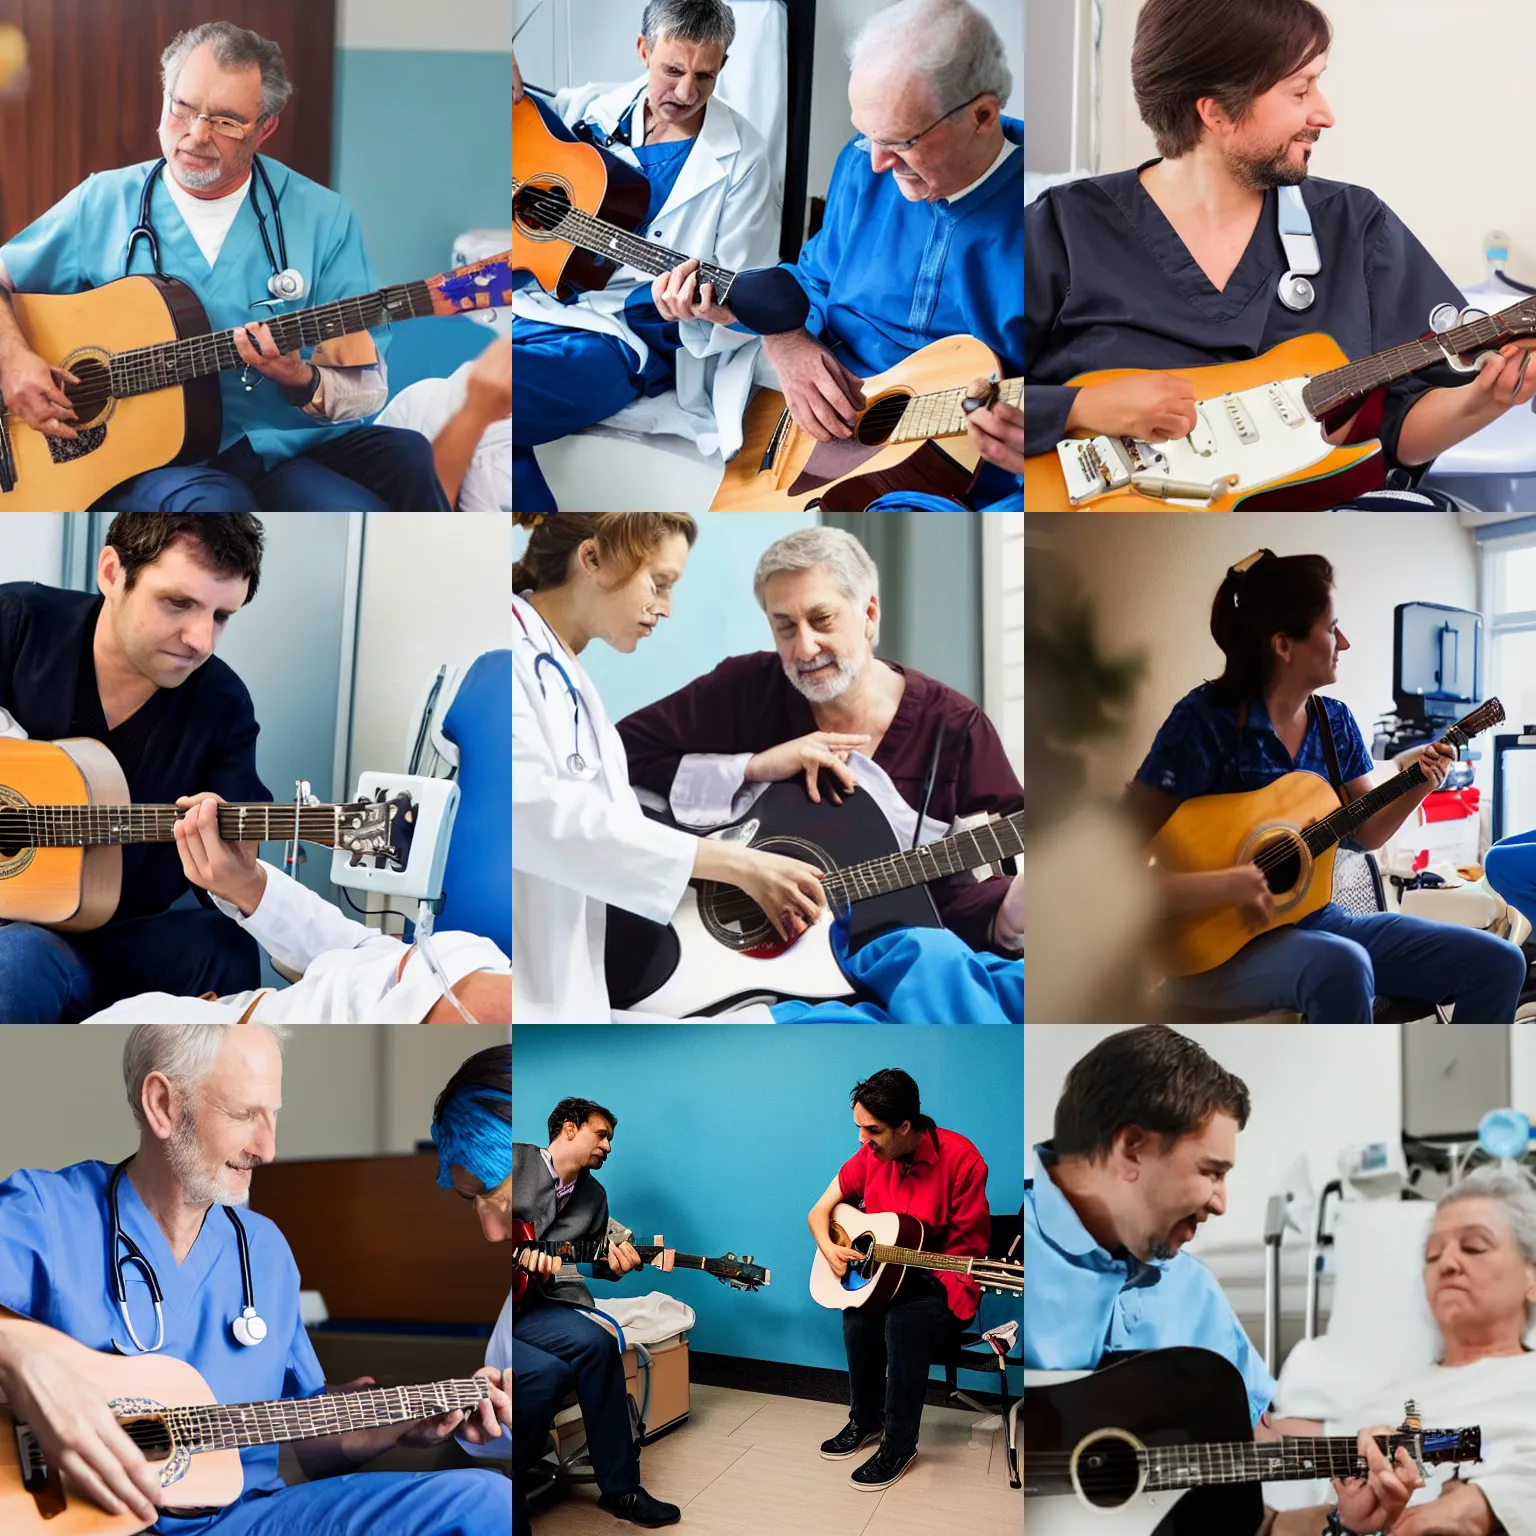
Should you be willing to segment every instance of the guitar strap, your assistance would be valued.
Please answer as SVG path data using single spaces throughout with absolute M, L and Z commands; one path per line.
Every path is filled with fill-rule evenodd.
M 1320 705 L 1317 695 L 1313 694 L 1309 699 L 1309 711 L 1318 728 L 1328 769 L 1330 782 L 1342 804 L 1347 798 L 1344 788 L 1331 726 L 1326 713 Z

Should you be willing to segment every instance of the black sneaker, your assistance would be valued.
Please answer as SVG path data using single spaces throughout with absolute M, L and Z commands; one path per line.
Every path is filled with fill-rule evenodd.
M 858 1427 L 851 1417 L 844 1428 L 835 1436 L 823 1442 L 820 1447 L 820 1454 L 823 1459 L 835 1460 L 848 1458 L 856 1454 L 867 1445 L 879 1441 L 883 1430 L 878 1426 L 865 1430 Z
M 680 1510 L 678 1506 L 655 1499 L 641 1487 L 618 1494 L 604 1494 L 598 1500 L 600 1507 L 615 1515 L 619 1519 L 647 1527 L 657 1527 L 677 1523 L 680 1518 Z
M 883 1443 L 877 1452 L 850 1475 L 850 1481 L 857 1487 L 868 1490 L 879 1490 L 889 1487 L 900 1478 L 916 1459 L 917 1451 L 896 1452 Z

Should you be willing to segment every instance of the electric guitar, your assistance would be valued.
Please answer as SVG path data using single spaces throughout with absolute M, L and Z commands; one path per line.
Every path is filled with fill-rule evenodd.
M 813 1259 L 808 1288 L 813 1299 L 826 1308 L 841 1310 L 869 1307 L 878 1310 L 891 1302 L 909 1269 L 963 1274 L 975 1280 L 983 1290 L 1014 1294 L 1023 1293 L 1023 1263 L 928 1251 L 923 1247 L 928 1235 L 921 1220 L 904 1213 L 868 1213 L 841 1202 L 831 1212 L 829 1231 L 834 1245 L 853 1248 L 864 1255 L 862 1263 L 849 1265 L 843 1277 L 837 1277 L 818 1248 Z
M 896 927 L 942 927 L 926 884 L 1019 855 L 1023 850 L 1023 810 L 903 852 L 889 824 L 871 795 L 853 794 L 840 806 L 809 801 L 799 780 L 771 785 L 743 818 L 705 834 L 800 859 L 822 869 L 828 905 L 819 920 L 790 944 L 781 939 L 760 907 L 737 887 L 706 881 L 693 881 L 669 924 L 657 924 L 615 907 L 609 907 L 604 964 L 610 996 L 616 1007 L 640 1009 L 676 1018 L 717 1014 L 753 1001 L 848 998 L 856 995 L 833 953 L 830 934 L 834 914 L 850 913 L 849 951 Z M 665 814 L 647 810 L 654 819 L 700 835 Z
M 218 453 L 223 413 L 217 374 L 243 368 L 231 329 L 211 334 L 206 314 L 191 288 L 173 279 L 132 275 L 83 293 L 54 296 L 14 294 L 10 301 L 27 345 L 52 365 L 74 373 L 80 383 L 61 386 L 75 410 L 77 439 L 67 440 L 35 432 L 9 409 L 0 414 L 0 510 L 84 510 L 119 482 L 165 464 L 200 462 Z M 279 315 L 266 321 L 280 352 L 292 352 L 387 323 L 432 315 L 448 316 L 511 303 L 510 251 L 430 278 Z
M 1354 1436 L 1254 1441 L 1244 1380 L 1229 1360 L 1204 1349 L 1174 1348 L 1141 1355 L 1091 1373 L 1025 1372 L 1023 1407 L 1025 1524 L 1031 1536 L 1213 1536 L 1257 1531 L 1264 1517 L 1260 1483 L 1365 1476 L 1367 1468 Z M 1389 1462 L 1405 1446 L 1421 1467 L 1480 1461 L 1480 1428 L 1424 1429 L 1411 1402 L 1400 1429 L 1374 1438 Z
M 530 273 L 545 291 L 565 302 L 579 290 L 603 289 L 621 265 L 655 278 L 691 259 L 635 233 L 648 213 L 651 187 L 645 176 L 620 159 L 579 138 L 530 94 L 513 106 L 513 267 Z M 715 304 L 728 306 L 746 328 L 764 334 L 797 329 L 809 315 L 809 299 L 786 269 L 774 267 L 737 272 L 701 260 L 696 276 L 696 294 L 707 283 L 713 285 Z
M 962 499 L 973 487 L 982 461 L 967 432 L 964 405 L 972 379 L 1001 377 L 1001 363 L 987 346 L 973 337 L 958 334 L 926 345 L 891 369 L 863 381 L 866 403 L 849 438 L 820 443 L 793 423 L 781 392 L 761 390 L 749 404 L 743 422 L 744 447 L 726 466 L 711 511 L 773 511 L 786 510 L 861 511 L 886 492 L 908 490 Z M 1024 380 L 1015 377 L 998 383 L 999 399 L 1021 407 Z
M 245 1483 L 240 1448 L 289 1442 L 427 1419 L 455 1409 L 469 1410 L 491 1395 L 484 1378 L 221 1406 L 195 1368 L 166 1354 L 119 1357 L 78 1346 L 72 1368 L 105 1399 L 118 1423 L 145 1455 L 176 1511 L 187 1514 L 227 1507 L 239 1498 Z M 33 1427 L 21 1420 L 0 1395 L 0 1529 L 8 1536 L 135 1536 L 144 1526 L 133 1513 L 110 1515 L 85 1496 L 49 1460 Z
M 1275 919 L 1260 930 L 1250 926 L 1234 906 L 1216 906 L 1168 921 L 1154 943 L 1159 968 L 1169 977 L 1203 973 L 1228 960 L 1259 934 L 1293 923 L 1328 904 L 1332 896 L 1334 856 L 1338 845 L 1382 808 L 1427 782 L 1422 767 L 1416 763 L 1344 806 L 1327 780 L 1309 771 L 1292 772 L 1253 792 L 1195 797 L 1181 803 L 1147 846 L 1150 856 L 1165 872 L 1182 873 L 1218 870 L 1253 862 L 1263 871 L 1275 903 Z M 1469 739 L 1505 720 L 1502 704 L 1494 697 L 1449 728 L 1441 739 L 1460 750 Z
M 110 749 L 92 738 L 67 738 L 54 743 L 0 739 L 0 920 L 24 921 L 68 932 L 97 928 L 111 919 L 120 899 L 123 844 L 174 841 L 174 826 L 187 812 L 173 805 L 131 805 L 125 778 Z M 218 809 L 219 834 L 227 841 L 299 840 L 351 852 L 355 864 L 365 857 L 384 858 L 402 869 L 409 856 L 417 808 L 404 793 L 390 800 L 304 806 L 271 803 L 223 804 Z
M 1294 338 L 1249 361 L 1194 368 L 1100 370 L 1074 377 L 1069 384 L 1086 388 L 1155 371 L 1189 379 L 1196 395 L 1197 424 L 1188 436 L 1157 445 L 1127 437 L 1079 432 L 1024 462 L 1024 505 L 1030 511 L 1149 511 L 1168 506 L 1206 510 L 1327 510 L 1384 484 L 1381 444 L 1373 439 L 1334 446 L 1324 438 L 1366 402 L 1366 411 L 1350 435 L 1359 439 L 1380 422 L 1380 390 L 1437 363 L 1449 362 L 1461 372 L 1473 371 L 1460 357 L 1496 350 L 1514 339 L 1536 334 L 1536 299 L 1526 299 L 1490 316 L 1351 362 L 1330 336 L 1315 334 Z
M 605 1236 L 598 1238 L 559 1242 L 536 1240 L 532 1224 L 515 1219 L 513 1223 L 513 1258 L 527 1251 L 556 1256 L 573 1263 L 591 1263 L 604 1259 L 610 1247 L 631 1241 L 634 1233 L 609 1217 Z M 755 1264 L 750 1254 L 740 1259 L 729 1253 L 717 1259 L 675 1252 L 673 1269 L 694 1269 L 710 1274 L 732 1288 L 753 1292 L 771 1282 L 771 1270 Z M 550 1277 L 537 1275 L 515 1266 L 513 1287 L 514 1305 L 523 1298 L 531 1284 L 537 1286 Z M 647 1265 L 666 1250 L 659 1234 L 654 1243 L 635 1245 L 637 1254 Z

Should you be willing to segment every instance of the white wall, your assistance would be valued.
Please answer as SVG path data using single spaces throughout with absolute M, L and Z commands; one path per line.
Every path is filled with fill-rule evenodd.
M 1334 43 L 1323 87 L 1338 120 L 1324 135 L 1311 161 L 1315 176 L 1370 186 L 1398 213 L 1452 278 L 1465 285 L 1482 277 L 1482 236 L 1496 228 L 1510 234 L 1513 275 L 1536 283 L 1536 211 L 1518 176 L 1510 176 L 1512 146 L 1523 145 L 1528 126 L 1523 91 L 1506 87 L 1536 50 L 1536 7 L 1497 0 L 1347 0 L 1322 0 L 1334 28 Z M 1140 0 L 1104 0 L 1102 172 L 1126 169 L 1156 155 L 1150 135 L 1138 118 L 1129 84 L 1129 58 Z M 1426 89 L 1447 63 L 1479 57 L 1490 70 L 1473 94 L 1460 98 L 1449 84 L 1435 98 L 1444 110 L 1427 109 Z M 1501 84 L 1498 65 L 1504 60 L 1514 72 Z
M 983 547 L 984 572 L 983 707 L 994 720 L 1018 777 L 1023 781 L 1024 707 L 1024 513 L 996 513 L 987 515 Z
M 60 579 L 65 513 L 10 513 L 0 516 L 0 583 L 31 580 L 57 586 Z
M 1092 598 L 1101 650 L 1109 657 L 1140 650 L 1148 660 L 1145 676 L 1121 736 L 1103 742 L 1093 757 L 1093 788 L 1112 796 L 1133 775 L 1172 704 L 1200 682 L 1220 674 L 1223 660 L 1208 631 L 1211 600 L 1230 564 L 1267 546 L 1277 554 L 1322 553 L 1335 565 L 1338 620 L 1352 647 L 1341 660 L 1339 684 L 1330 691 L 1350 706 L 1369 743 L 1373 719 L 1392 706 L 1393 607 L 1403 601 L 1422 600 L 1478 608 L 1478 561 L 1473 537 L 1452 515 L 1244 514 L 1232 517 L 1155 513 L 1117 516 L 1109 538 L 1102 518 L 1034 517 L 1029 524 L 1032 548 L 1055 548 L 1068 558 Z
M 430 8 L 415 0 L 338 0 L 336 47 L 405 50 L 502 51 L 509 47 L 512 30 L 511 0 L 434 0 Z

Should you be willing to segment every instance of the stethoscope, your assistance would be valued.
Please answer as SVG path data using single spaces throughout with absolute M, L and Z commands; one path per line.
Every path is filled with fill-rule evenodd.
M 1322 267 L 1319 248 L 1299 186 L 1289 185 L 1278 187 L 1277 213 L 1278 229 L 1288 267 L 1279 280 L 1277 295 L 1283 305 L 1294 312 L 1306 311 L 1315 302 L 1316 290 L 1310 279 L 1320 273 Z
M 584 119 L 575 125 L 574 131 L 589 142 L 604 149 L 611 148 L 616 142 L 633 149 L 632 135 L 634 130 L 633 118 L 635 111 L 647 89 L 648 83 L 643 84 L 616 121 L 612 132 L 600 135 L 597 125 Z M 644 134 L 642 118 L 642 139 Z
M 260 235 L 272 272 L 267 284 L 271 299 L 254 301 L 252 306 L 277 304 L 302 298 L 306 290 L 306 280 L 298 270 L 289 266 L 280 204 L 260 155 L 253 157 L 253 165 L 266 192 L 276 228 L 277 248 L 275 254 L 267 228 L 266 216 L 259 205 L 254 182 L 251 187 L 250 202 L 258 222 Z M 161 156 L 146 178 L 141 195 L 139 221 L 129 234 L 125 262 L 125 276 L 129 274 L 136 244 L 141 238 L 147 241 L 155 275 L 165 281 L 167 275 L 162 269 L 157 235 L 151 219 L 151 207 L 154 188 L 167 161 Z
M 152 1265 L 138 1245 L 121 1227 L 118 1206 L 118 1188 L 129 1160 L 125 1159 L 114 1168 L 108 1186 L 108 1219 L 113 1294 L 133 1346 L 141 1354 L 158 1352 L 164 1346 L 163 1293 Z M 247 1236 L 238 1215 L 230 1206 L 223 1208 L 235 1230 L 239 1252 L 243 1305 L 240 1315 L 232 1321 L 231 1330 L 236 1343 L 253 1348 L 267 1337 L 267 1325 L 256 1312 Z M 136 1333 L 128 1307 L 124 1266 L 131 1263 L 137 1265 L 148 1287 L 154 1308 L 157 1333 L 153 1345 L 145 1346 Z M 129 1352 L 114 1339 L 110 1341 L 114 1353 L 126 1356 Z M 126 1255 L 120 1255 L 119 1248 L 126 1248 Z
M 535 652 L 533 668 L 542 695 L 547 701 L 547 690 L 539 669 L 545 665 L 551 666 L 562 680 L 573 707 L 573 749 L 566 759 L 566 767 L 573 777 L 584 780 L 595 779 L 601 764 L 589 764 L 581 753 L 579 738 L 582 704 L 581 695 L 565 667 L 550 645 L 541 650 L 536 645 L 523 618 L 514 604 L 513 613 L 523 631 L 523 639 Z M 591 733 L 596 746 L 596 733 L 594 728 Z

